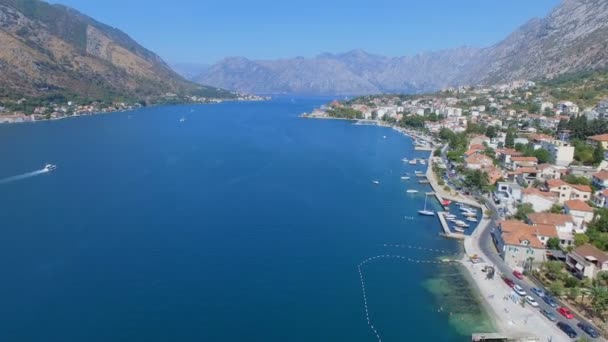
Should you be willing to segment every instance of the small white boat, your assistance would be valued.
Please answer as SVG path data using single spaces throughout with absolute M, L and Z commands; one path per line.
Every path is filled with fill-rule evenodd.
M 404 180 L 408 180 L 411 178 L 408 176 L 402 176 L 401 179 Z
M 454 222 L 457 226 L 462 227 L 469 227 L 469 223 L 468 225 L 466 222 L 459 220 L 457 220 Z
M 400 161 L 405 162 L 409 162 L 408 158 L 404 158 Z
M 420 191 L 413 189 L 408 189 L 406 192 L 412 194 L 417 193 Z
M 387 136 L 383 136 L 383 139 L 387 139 Z
M 454 215 L 450 214 L 446 214 L 444 215 L 446 219 L 454 219 L 457 217 Z
M 47 172 L 49 172 L 54 170 L 58 167 L 56 165 L 52 164 L 47 164 L 44 166 L 44 170 Z
M 463 212 L 462 215 L 466 217 L 476 217 L 477 215 L 476 213 L 470 212 Z
M 181 117 L 179 121 L 180 122 L 185 122 L 186 121 L 185 117 Z
M 414 159 L 409 161 L 409 165 L 416 165 L 417 163 L 418 162 Z
M 457 227 L 452 228 L 455 229 L 453 230 L 460 233 L 464 233 L 465 231 L 463 228 Z
M 376 185 L 379 185 L 381 183 L 377 180 L 373 180 L 372 183 Z
M 471 222 L 478 222 L 477 218 L 473 217 L 469 217 L 465 219 L 468 221 Z
M 423 159 L 421 159 L 420 162 L 421 165 L 426 165 L 426 161 Z

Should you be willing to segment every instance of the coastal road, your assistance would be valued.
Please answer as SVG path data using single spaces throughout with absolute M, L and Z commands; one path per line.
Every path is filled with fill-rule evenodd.
M 591 340 L 602 341 L 606 341 L 603 338 L 593 339 L 588 335 L 577 327 L 576 325 L 579 321 L 587 324 L 591 324 L 583 318 L 575 314 L 575 319 L 567 320 L 557 312 L 555 308 L 553 308 L 547 304 L 540 298 L 531 292 L 531 288 L 537 286 L 527 281 L 518 279 L 513 276 L 512 275 L 513 270 L 504 263 L 495 246 L 492 237 L 492 233 L 500 219 L 497 208 L 491 200 L 488 203 L 489 208 L 494 212 L 490 224 L 486 226 L 479 236 L 478 242 L 479 248 L 483 253 L 490 263 L 496 266 L 498 273 L 501 273 L 513 280 L 517 284 L 521 286 L 527 293 L 536 299 L 539 304 L 539 309 L 544 309 L 555 314 L 559 321 L 565 322 L 572 326 L 576 331 L 579 337 L 585 336 Z M 555 299 L 561 307 L 561 302 L 556 298 Z M 542 289 L 546 292 L 549 292 L 545 289 Z M 539 310 L 538 315 L 541 315 Z
M 539 304 L 538 310 L 536 310 L 538 315 L 545 319 L 539 311 L 543 309 L 554 313 L 559 321 L 564 321 L 574 328 L 580 338 L 584 336 L 591 340 L 606 341 L 602 338 L 592 339 L 586 333 L 579 329 L 576 325 L 579 321 L 587 324 L 591 324 L 586 320 L 575 313 L 575 319 L 567 320 L 562 316 L 553 308 L 547 304 L 540 298 L 530 291 L 532 287 L 537 287 L 536 285 L 524 280 L 520 280 L 511 275 L 513 271 L 502 259 L 497 250 L 493 241 L 492 234 L 494 230 L 501 218 L 498 209 L 494 203 L 489 197 L 486 201 L 488 207 L 492 212 L 492 216 L 489 224 L 482 228 L 482 231 L 478 232 L 477 238 L 474 238 L 473 243 L 478 244 L 477 249 L 480 250 L 488 262 L 496 267 L 496 271 L 508 277 L 523 288 L 527 293 L 536 299 Z M 449 165 L 447 158 L 447 151 L 448 147 L 446 144 L 442 149 L 442 159 L 445 165 Z M 483 197 L 481 193 L 476 193 L 476 197 Z M 560 307 L 562 303 L 556 298 Z M 566 336 L 563 332 L 561 337 Z M 545 292 L 549 291 L 543 288 Z M 508 285 L 504 284 L 505 288 Z

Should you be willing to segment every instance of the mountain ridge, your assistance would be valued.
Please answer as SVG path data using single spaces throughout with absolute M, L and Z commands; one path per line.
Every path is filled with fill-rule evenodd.
M 168 93 L 174 93 L 191 95 L 204 94 L 229 97 L 231 93 L 212 87 L 198 85 L 184 79 L 174 71 L 157 55 L 139 44 L 124 32 L 100 22 L 67 6 L 36 0 L 0 0 L 0 46 L 0 71 L 4 76 L 0 81 L 0 98 L 64 96 L 98 99 L 126 98 L 139 99 L 153 99 Z
M 273 60 L 250 60 L 243 57 L 227 58 L 213 65 L 195 79 L 199 82 L 234 90 L 255 93 L 296 93 L 320 95 L 359 95 L 377 93 L 406 92 L 415 93 L 432 91 L 451 86 L 478 84 L 491 84 L 522 79 L 539 79 L 582 70 L 608 67 L 608 2 L 599 0 L 563 0 L 546 17 L 531 19 L 502 40 L 491 46 L 479 48 L 469 46 L 419 53 L 412 56 L 389 57 L 371 54 L 359 49 L 337 54 L 323 53 L 314 57 Z M 291 79 L 284 68 L 298 67 L 300 72 Z M 263 73 L 264 78 L 258 78 L 259 73 Z

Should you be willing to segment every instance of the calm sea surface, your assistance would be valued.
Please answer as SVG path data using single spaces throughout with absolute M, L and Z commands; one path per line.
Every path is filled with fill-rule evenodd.
M 34 124 L 0 126 L 0 201 L 0 341 L 378 341 L 366 319 L 362 287 L 357 267 L 363 260 L 380 255 L 398 255 L 417 260 L 433 260 L 461 251 L 458 243 L 438 238 L 438 219 L 418 216 L 428 187 L 418 184 L 414 172 L 425 167 L 403 164 L 400 158 L 427 157 L 426 153 L 414 152 L 411 140 L 387 128 L 357 126 L 345 121 L 300 119 L 296 116 L 325 102 L 319 99 L 279 99 L 268 102 L 146 108 L 138 111 Z M 484 325 L 483 316 L 456 267 L 381 257 L 362 266 L 368 313 L 382 341 L 467 341 L 467 333 Z M 48 162 L 59 165 L 56 172 L 31 174 Z M 398 244 L 440 249 L 444 252 L 382 246 Z M 420 194 L 406 194 L 406 189 L 419 189 Z M 409 181 L 399 179 L 405 173 L 412 173 Z M 6 178 L 20 175 L 31 176 L 20 180 Z M 429 207 L 438 205 L 429 197 Z

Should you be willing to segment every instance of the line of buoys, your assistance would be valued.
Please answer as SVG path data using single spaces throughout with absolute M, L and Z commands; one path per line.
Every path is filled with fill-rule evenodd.
M 363 270 L 363 266 L 373 261 L 380 259 L 396 259 L 410 262 L 419 263 L 440 264 L 444 264 L 453 262 L 457 262 L 457 260 L 444 259 L 439 261 L 433 260 L 426 260 L 407 258 L 403 256 L 397 255 L 393 255 L 385 254 L 367 258 L 357 265 L 358 273 L 359 273 L 362 290 L 363 302 L 367 324 L 376 337 L 377 341 L 382 342 L 380 334 L 373 324 L 373 321 L 370 315 L 368 303 L 367 299 L 366 288 Z M 392 246 L 390 245 L 384 245 L 387 246 Z
M 429 248 L 418 246 L 409 245 L 393 244 L 382 244 L 383 247 L 398 248 L 413 249 L 417 250 L 433 252 L 440 253 L 455 254 L 454 251 L 450 251 L 446 250 Z

